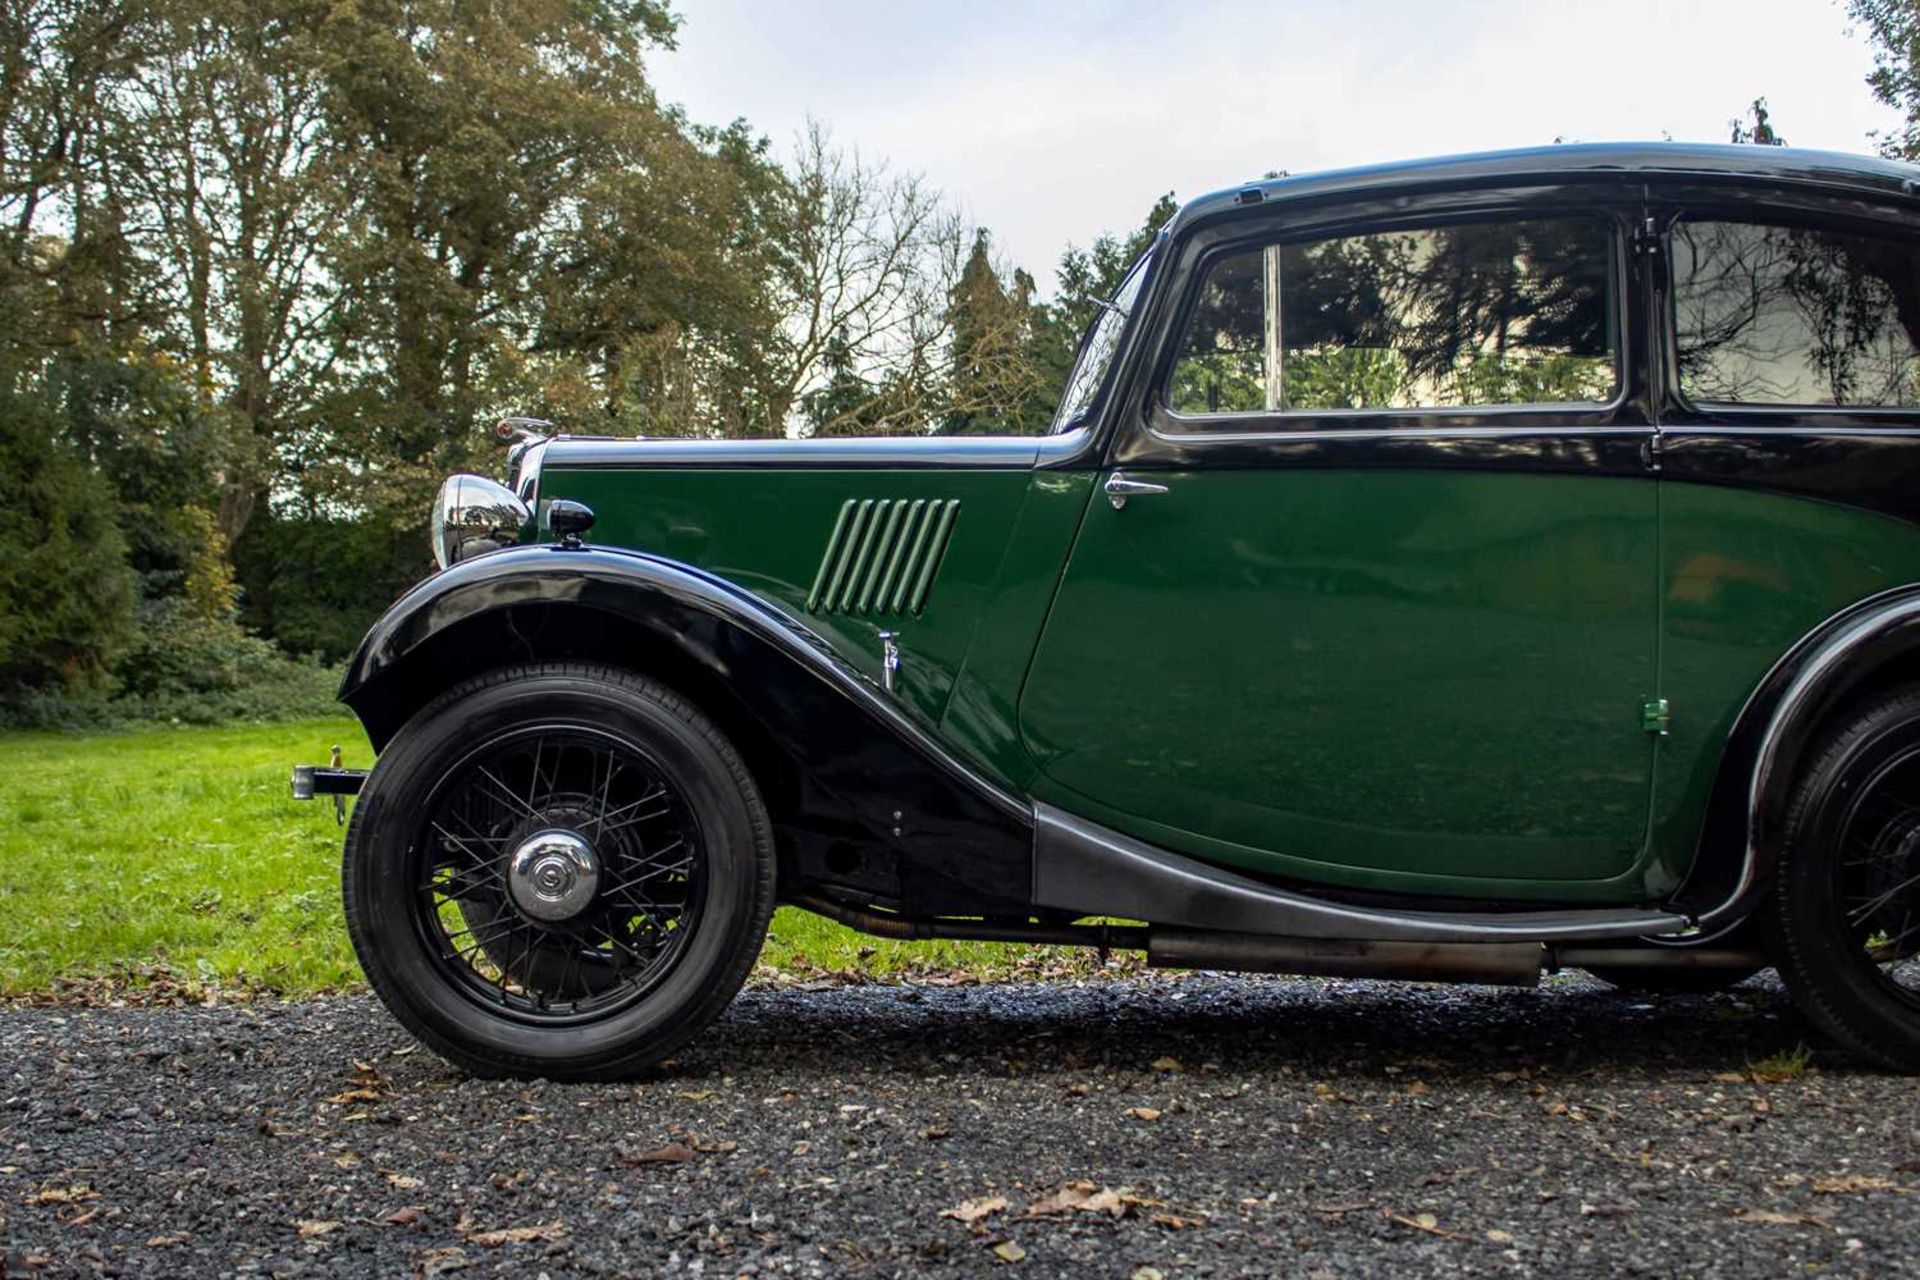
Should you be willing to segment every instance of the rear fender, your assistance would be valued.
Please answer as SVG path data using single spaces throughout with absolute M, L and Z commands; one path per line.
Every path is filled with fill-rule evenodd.
M 1769 885 L 1782 854 L 1785 821 L 1793 785 L 1836 714 L 1871 693 L 1920 678 L 1920 583 L 1879 593 L 1832 616 L 1794 645 L 1774 666 L 1751 694 L 1728 739 L 1716 774 L 1694 872 L 1676 897 L 1676 904 L 1697 918 L 1704 934 L 1750 915 Z

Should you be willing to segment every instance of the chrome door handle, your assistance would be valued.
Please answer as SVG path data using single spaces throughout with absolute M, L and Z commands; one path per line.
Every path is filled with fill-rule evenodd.
M 1164 484 L 1130 478 L 1122 471 L 1116 470 L 1110 474 L 1104 483 L 1103 488 L 1114 509 L 1119 510 L 1124 508 L 1129 498 L 1135 496 L 1167 493 L 1170 489 Z

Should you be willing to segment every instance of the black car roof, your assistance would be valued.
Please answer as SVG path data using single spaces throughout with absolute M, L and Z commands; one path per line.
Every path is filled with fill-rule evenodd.
M 1578 180 L 1631 174 L 1733 178 L 1825 186 L 1899 196 L 1920 194 L 1920 166 L 1863 155 L 1809 149 L 1747 145 L 1646 142 L 1566 144 L 1422 159 L 1259 180 L 1198 197 L 1184 206 L 1169 225 L 1174 231 L 1195 220 L 1240 206 L 1271 201 L 1358 194 L 1407 187 L 1475 185 L 1511 180 Z

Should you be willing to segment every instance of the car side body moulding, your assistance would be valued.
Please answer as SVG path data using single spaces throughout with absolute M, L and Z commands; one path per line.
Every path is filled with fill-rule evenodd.
M 1677 931 L 1688 924 L 1686 917 L 1660 909 L 1632 908 L 1455 912 L 1384 909 L 1328 901 L 1275 887 L 1163 850 L 1043 803 L 1035 805 L 1034 905 L 1081 915 L 1105 915 L 1169 926 L 1295 938 L 1429 942 L 1517 942 L 1628 937 Z

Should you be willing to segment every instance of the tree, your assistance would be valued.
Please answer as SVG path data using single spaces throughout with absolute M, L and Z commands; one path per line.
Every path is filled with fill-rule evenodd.
M 30 691 L 102 682 L 112 661 L 128 646 L 134 594 L 118 530 L 111 488 L 59 436 L 59 420 L 43 403 L 16 393 L 0 393 L 0 704 L 14 703 Z
M 1135 230 L 1123 236 L 1102 232 L 1087 249 L 1069 245 L 1055 271 L 1055 300 L 1034 318 L 1033 358 L 1036 366 L 1034 389 L 1021 415 L 1029 431 L 1045 431 L 1058 403 L 1080 344 L 1100 309 L 1096 301 L 1110 298 L 1130 268 L 1180 207 L 1170 191 L 1157 199 Z
M 1038 314 L 1033 303 L 1034 281 L 1022 271 L 1012 270 L 1013 285 L 1002 284 L 1004 268 L 995 267 L 991 254 L 991 237 L 985 229 L 977 229 L 970 252 L 951 290 L 948 321 L 951 332 L 944 410 L 938 430 L 948 434 L 1018 434 L 1030 429 L 1023 411 L 1038 389 L 1044 375 L 1036 358 L 1034 322 Z
M 338 353 L 322 340 L 338 299 L 323 268 L 329 233 L 346 209 L 345 189 L 331 171 L 321 52 L 312 34 L 327 13 L 319 0 L 200 0 L 158 6 L 152 46 L 114 95 L 115 180 L 136 216 L 131 234 L 151 272 L 143 291 L 161 339 L 184 354 L 203 411 L 224 407 L 234 434 L 219 457 L 208 461 L 217 481 L 218 533 L 227 544 L 239 538 L 272 481 L 277 454 L 320 389 Z
M 1777 146 L 1787 145 L 1786 140 L 1778 135 L 1771 125 L 1766 101 L 1764 97 L 1754 99 L 1747 116 L 1732 120 L 1730 143 Z
M 769 351 L 768 430 L 779 433 L 791 425 L 808 434 L 838 434 L 852 427 L 883 433 L 926 430 L 935 409 L 937 355 L 949 337 L 949 300 L 967 255 L 966 231 L 957 213 L 916 175 L 899 173 L 836 145 L 825 125 L 810 120 L 788 165 L 784 213 L 777 226 L 778 261 L 774 277 L 774 305 L 781 318 Z M 840 414 L 822 421 L 800 411 L 805 404 L 820 405 L 826 383 L 852 369 L 874 390 L 866 402 L 843 404 Z
M 1904 122 L 1896 131 L 1876 136 L 1881 153 L 1891 158 L 1920 160 L 1920 5 L 1913 0 L 1848 0 L 1848 15 L 1864 30 L 1873 50 L 1875 67 L 1866 80 L 1877 100 L 1901 113 Z

